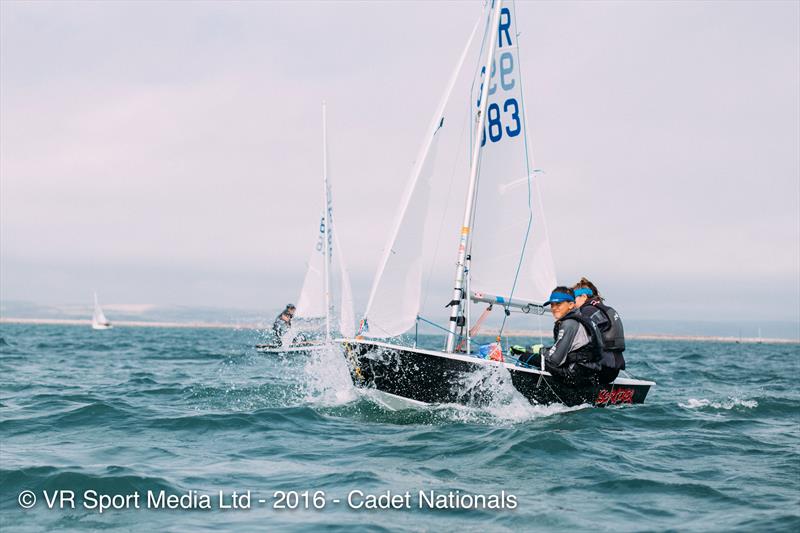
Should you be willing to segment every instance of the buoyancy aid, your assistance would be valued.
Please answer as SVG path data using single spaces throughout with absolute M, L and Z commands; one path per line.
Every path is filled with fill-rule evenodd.
M 573 309 L 559 320 L 554 323 L 554 338 L 558 338 L 558 333 L 561 322 L 568 320 L 574 320 L 583 325 L 590 337 L 591 342 L 587 345 L 569 353 L 568 358 L 568 362 L 575 362 L 584 364 L 589 363 L 599 364 L 603 358 L 604 346 L 602 336 L 596 324 L 577 309 Z
M 602 335 L 605 349 L 610 351 L 619 352 L 623 352 L 625 348 L 624 330 L 622 321 L 620 315 L 612 308 L 599 299 L 595 298 L 586 302 L 582 308 L 589 306 L 601 310 L 608 320 L 606 327 L 602 328 Z

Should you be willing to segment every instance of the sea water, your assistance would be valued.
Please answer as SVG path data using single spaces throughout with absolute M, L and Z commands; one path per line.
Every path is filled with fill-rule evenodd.
M 604 408 L 529 405 L 495 370 L 463 377 L 463 399 L 476 392 L 494 399 L 488 407 L 446 405 L 410 410 L 390 410 L 376 393 L 353 388 L 342 354 L 332 348 L 305 356 L 279 357 L 256 353 L 257 331 L 120 327 L 99 333 L 87 327 L 1 324 L 0 333 L 0 530 L 7 531 L 79 530 L 132 531 L 320 531 L 519 531 L 523 530 L 678 531 L 796 531 L 800 529 L 800 395 L 798 384 L 799 345 L 658 341 L 630 341 L 626 356 L 631 374 L 658 382 L 644 405 Z M 435 348 L 439 339 L 423 338 L 422 343 Z

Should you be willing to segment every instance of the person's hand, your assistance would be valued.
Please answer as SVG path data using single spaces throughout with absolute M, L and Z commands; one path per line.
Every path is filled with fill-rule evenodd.
M 542 348 L 543 350 L 544 345 L 542 344 L 536 344 L 532 346 L 533 354 L 536 355 L 540 355 Z

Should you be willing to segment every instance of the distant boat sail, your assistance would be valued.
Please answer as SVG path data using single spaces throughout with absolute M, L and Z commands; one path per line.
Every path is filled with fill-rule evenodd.
M 332 188 L 328 171 L 327 125 L 326 107 L 323 102 L 323 137 L 322 210 L 317 230 L 317 238 L 311 251 L 305 276 L 296 308 L 296 318 L 305 323 L 301 330 L 313 338 L 291 346 L 271 345 L 265 344 L 257 345 L 258 350 L 265 353 L 277 352 L 284 353 L 302 351 L 307 351 L 310 345 L 320 343 L 316 341 L 330 342 L 335 331 L 346 337 L 352 337 L 355 333 L 355 319 L 351 286 L 340 243 L 333 219 L 333 207 Z M 339 296 L 338 304 L 334 304 L 332 295 L 337 292 Z M 338 276 L 334 281 L 333 270 L 338 270 Z M 320 326 L 324 322 L 324 332 Z M 338 317 L 338 323 L 332 323 Z
M 92 322 L 92 328 L 96 330 L 101 330 L 110 329 L 113 327 L 111 323 L 104 314 L 102 309 L 99 304 L 99 303 L 96 291 L 94 294 L 94 308 Z
M 323 103 L 323 207 L 318 228 L 318 238 L 311 252 L 307 269 L 297 306 L 297 317 L 307 319 L 325 319 L 325 341 L 329 343 L 333 329 L 337 328 L 343 336 L 352 336 L 355 331 L 355 320 L 351 287 L 333 217 L 333 206 L 332 187 L 328 170 L 327 126 L 326 106 Z M 338 286 L 332 287 L 333 270 L 338 270 Z M 339 293 L 339 303 L 335 305 L 332 298 L 334 291 Z M 338 324 L 333 324 L 332 319 L 338 315 Z

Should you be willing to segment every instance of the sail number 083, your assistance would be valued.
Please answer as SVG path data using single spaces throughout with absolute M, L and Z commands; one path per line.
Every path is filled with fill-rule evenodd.
M 519 116 L 519 107 L 516 98 L 508 98 L 503 104 L 503 112 L 507 117 L 507 123 L 513 120 L 513 128 L 507 124 L 504 129 L 501 119 L 500 107 L 498 103 L 491 103 L 487 108 L 487 116 L 482 139 L 481 146 L 486 145 L 487 129 L 488 126 L 488 137 L 493 142 L 497 142 L 501 140 L 503 135 L 503 129 L 508 137 L 514 137 L 520 134 L 521 130 L 521 124 Z
M 516 98 L 511 97 L 502 102 L 502 114 L 500 104 L 495 102 L 488 105 L 486 120 L 482 137 L 481 146 L 485 145 L 488 131 L 488 137 L 493 143 L 502 140 L 504 130 L 507 137 L 515 137 L 521 133 L 521 123 L 519 113 L 519 105 Z M 499 69 L 497 69 L 498 62 L 493 61 L 489 78 L 494 80 L 499 70 L 499 86 L 505 91 L 512 91 L 516 85 L 516 81 L 513 76 L 514 68 L 514 58 L 510 52 L 505 52 L 500 55 L 499 62 Z M 497 92 L 498 86 L 496 82 L 489 87 L 488 95 L 492 96 Z M 486 67 L 482 67 L 480 75 L 485 78 Z M 484 80 L 480 82 L 479 94 L 482 93 Z M 476 104 L 480 107 L 480 96 Z

